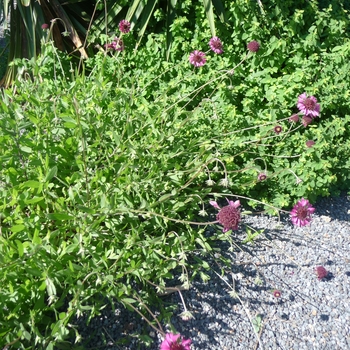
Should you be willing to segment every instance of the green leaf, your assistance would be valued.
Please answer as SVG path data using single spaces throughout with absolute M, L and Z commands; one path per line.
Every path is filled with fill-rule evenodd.
M 15 240 L 16 243 L 18 248 L 18 253 L 20 257 L 22 257 L 24 253 L 24 248 L 22 242 L 18 241 L 20 240 Z
M 48 214 L 48 218 L 51 220 L 57 220 L 61 221 L 68 220 L 72 220 L 75 218 L 65 213 L 51 213 L 53 214 Z
M 216 32 L 215 25 L 213 9 L 212 2 L 211 0 L 203 0 L 204 7 L 211 31 L 211 33 L 213 37 L 216 36 Z
M 49 173 L 46 175 L 45 182 L 49 182 L 52 178 L 56 176 L 58 168 L 56 167 L 58 166 L 54 166 L 54 167 L 50 169 Z
M 170 55 L 172 43 L 172 33 L 170 29 L 170 27 L 173 22 L 176 15 L 176 8 L 177 0 L 168 0 L 168 3 L 166 15 L 166 31 L 167 29 L 166 40 L 167 45 L 166 58 L 168 62 Z
M 127 304 L 137 303 L 136 302 L 136 300 L 129 298 L 125 298 L 121 299 L 121 301 Z
M 141 0 L 134 0 L 134 1 L 130 7 L 129 8 L 125 18 L 129 21 L 133 23 L 132 18 L 135 14 L 136 10 L 141 13 L 144 6 Z M 139 15 L 140 14 L 138 12 L 137 14 L 137 19 Z M 140 7 L 138 6 L 141 5 Z
M 32 148 L 25 146 L 21 145 L 20 147 L 21 151 L 22 151 L 26 153 L 32 153 Z
M 39 188 L 41 185 L 41 183 L 37 181 L 32 180 L 28 180 L 30 181 L 27 181 L 21 184 L 20 187 L 23 188 L 27 187 L 35 189 L 33 188 Z
M 26 204 L 34 204 L 39 202 L 45 199 L 43 198 L 45 197 L 34 197 L 30 199 L 26 199 L 24 202 Z
M 252 320 L 253 328 L 254 326 L 254 331 L 257 333 L 259 333 L 261 328 L 262 322 L 262 316 L 261 314 L 257 314 L 255 318 Z
M 47 292 L 49 296 L 55 296 L 56 294 L 56 288 L 52 280 L 48 277 L 47 276 L 45 281 L 46 283 Z
M 24 230 L 25 228 L 25 226 L 21 224 L 22 225 L 15 225 L 10 228 L 11 232 L 16 233 Z
M 212 2 L 215 8 L 218 13 L 218 15 L 221 21 L 224 22 L 226 21 L 226 13 L 223 5 L 221 1 L 222 0 L 212 0 Z

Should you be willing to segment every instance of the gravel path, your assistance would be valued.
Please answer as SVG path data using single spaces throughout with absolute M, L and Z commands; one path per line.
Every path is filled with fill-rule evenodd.
M 277 219 L 264 216 L 252 216 L 244 220 L 257 229 L 265 229 L 264 234 L 259 236 L 253 244 L 248 243 L 230 253 L 227 245 L 221 244 L 221 254 L 230 258 L 233 263 L 231 271 L 227 270 L 222 278 L 212 272 L 208 272 L 212 279 L 206 284 L 198 280 L 194 282 L 190 290 L 182 292 L 185 303 L 196 319 L 184 321 L 178 316 L 183 310 L 180 297 L 177 293 L 164 298 L 164 302 L 173 302 L 179 306 L 172 319 L 172 323 L 176 330 L 193 341 L 191 350 L 272 349 L 292 350 L 313 349 L 325 350 L 350 349 L 350 198 L 344 194 L 337 198 L 322 199 L 315 205 L 316 211 L 311 225 L 299 228 L 292 226 L 288 219 L 279 223 Z M 89 327 L 81 326 L 80 331 L 84 337 L 93 335 L 90 341 L 83 345 L 84 349 L 134 350 L 146 348 L 140 344 L 137 334 L 146 334 L 154 338 L 153 345 L 147 349 L 159 350 L 160 337 L 145 326 L 143 321 L 121 308 L 114 313 L 106 309 L 101 317 L 93 319 Z M 326 278 L 318 280 L 313 268 L 323 265 L 329 272 Z M 274 297 L 273 290 L 279 290 L 281 294 L 280 298 Z M 212 266 L 220 275 L 220 268 L 212 261 Z M 242 239 L 246 236 L 241 232 L 237 238 Z

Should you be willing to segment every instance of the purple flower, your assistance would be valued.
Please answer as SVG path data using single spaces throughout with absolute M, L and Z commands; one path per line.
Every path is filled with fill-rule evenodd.
M 306 142 L 306 146 L 310 148 L 314 145 L 315 145 L 315 142 L 313 140 L 309 140 Z
M 258 181 L 262 181 L 266 180 L 267 176 L 266 173 L 262 172 L 263 173 L 259 173 L 258 176 Z
M 299 95 L 297 105 L 298 109 L 306 116 L 311 116 L 311 118 L 315 118 L 315 117 L 319 116 L 320 110 L 320 105 L 321 104 L 317 103 L 317 99 L 313 96 L 308 97 L 305 92 L 304 94 Z
M 274 131 L 277 135 L 278 134 L 282 132 L 282 127 L 278 125 L 274 127 Z
M 257 41 L 253 40 L 254 41 L 249 42 L 247 45 L 248 50 L 252 52 L 257 52 L 259 50 L 260 46 L 260 45 Z
M 189 62 L 196 67 L 198 67 L 203 66 L 206 62 L 205 53 L 202 52 L 198 50 L 196 50 L 192 52 L 189 57 Z
M 274 290 L 273 293 L 274 297 L 277 298 L 281 297 L 281 291 L 278 290 Z
M 240 221 L 240 213 L 238 209 L 237 209 L 240 205 L 240 201 L 238 200 L 234 202 L 227 199 L 228 205 L 221 208 L 220 207 L 217 203 L 216 201 L 210 201 L 209 203 L 214 207 L 219 210 L 219 212 L 216 216 L 217 221 L 223 226 L 223 232 L 226 232 L 230 230 L 234 230 L 238 229 L 238 225 Z
M 209 42 L 209 45 L 212 51 L 218 54 L 222 54 L 223 52 L 223 46 L 221 41 L 218 37 L 214 36 L 216 37 L 211 38 Z
M 328 273 L 328 272 L 323 266 L 319 266 L 315 268 L 315 271 L 318 278 L 320 280 L 326 277 L 327 277 Z
M 293 207 L 293 208 L 290 213 L 292 223 L 297 226 L 304 226 L 310 223 L 311 219 L 311 214 L 315 213 L 315 208 L 313 208 L 309 201 L 303 198 Z
M 313 119 L 311 117 L 307 116 L 303 116 L 302 119 L 302 123 L 304 126 L 305 127 L 306 127 L 311 123 Z
M 163 342 L 162 342 L 160 346 L 160 350 L 190 350 L 191 339 L 185 339 L 179 334 L 167 333 L 165 338 Z
M 298 114 L 293 114 L 289 119 L 290 122 L 298 122 L 299 121 L 299 117 Z
M 45 23 L 44 24 L 43 23 L 41 27 L 44 31 L 45 30 L 49 29 L 49 24 Z
M 131 25 L 130 22 L 126 21 L 127 20 L 123 20 L 119 22 L 119 30 L 123 33 L 128 33 L 130 30 Z

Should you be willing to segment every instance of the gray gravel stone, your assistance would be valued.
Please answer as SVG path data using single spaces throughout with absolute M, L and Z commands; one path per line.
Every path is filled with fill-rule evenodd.
M 301 350 L 316 349 L 323 350 L 350 349 L 350 198 L 344 194 L 337 198 L 325 198 L 315 204 L 316 212 L 310 225 L 302 228 L 292 226 L 287 217 L 280 222 L 274 217 L 262 216 L 245 217 L 245 222 L 257 229 L 265 228 L 264 234 L 258 237 L 254 244 L 238 245 L 243 250 L 228 251 L 228 244 L 220 243 L 220 254 L 230 258 L 233 263 L 231 268 L 225 269 L 225 276 L 222 280 L 212 271 L 207 272 L 212 278 L 207 284 L 195 279 L 190 290 L 181 292 L 188 308 L 196 318 L 185 322 L 178 316 L 183 310 L 179 294 L 173 294 L 165 298 L 164 302 L 176 303 L 178 307 L 171 320 L 173 327 L 187 338 L 192 338 L 192 350 L 271 349 Z M 129 313 L 123 308 L 117 308 L 120 312 L 115 314 L 110 310 L 103 310 L 103 323 L 105 330 L 101 328 L 101 322 L 91 322 L 92 329 L 81 323 L 79 329 L 82 334 L 94 334 L 90 341 L 84 344 L 84 348 L 93 348 L 97 345 L 110 344 L 99 348 L 109 350 L 159 349 L 160 336 L 153 334 L 154 343 L 150 348 L 146 348 L 137 337 L 137 333 L 149 334 L 153 330 L 135 315 Z M 318 280 L 313 269 L 317 266 L 324 266 L 330 274 L 322 280 Z M 261 314 L 261 323 L 256 333 L 251 322 Z M 234 232 L 238 243 L 245 237 L 243 231 Z M 236 296 L 229 295 L 234 276 Z M 281 290 L 281 298 L 275 298 L 272 294 L 275 289 Z M 221 273 L 214 261 L 210 261 L 212 268 Z M 165 329 L 170 329 L 167 325 L 163 325 Z

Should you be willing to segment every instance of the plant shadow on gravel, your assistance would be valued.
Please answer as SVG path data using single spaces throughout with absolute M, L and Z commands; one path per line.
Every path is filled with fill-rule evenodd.
M 230 270 L 226 270 L 224 277 L 226 283 L 214 273 L 207 272 L 211 277 L 210 281 L 206 284 L 198 280 L 193 282 L 193 290 L 182 293 L 188 303 L 189 309 L 195 317 L 201 320 L 204 326 L 216 325 L 215 330 L 208 329 L 206 335 L 199 335 L 198 320 L 181 321 L 180 317 L 173 315 L 172 322 L 175 328 L 180 328 L 193 339 L 201 338 L 203 349 L 215 348 L 220 349 L 223 344 L 215 343 L 215 336 L 219 331 L 222 337 L 230 337 L 235 336 L 237 325 L 244 323 L 247 328 L 245 332 L 246 338 L 261 336 L 262 324 L 257 333 L 254 329 L 254 322 L 259 314 L 266 323 L 266 330 L 275 331 L 274 323 L 267 324 L 272 315 L 281 322 L 291 322 L 291 313 L 287 311 L 292 308 L 292 304 L 303 303 L 316 315 L 318 324 L 330 324 L 333 319 L 330 310 L 325 308 L 318 300 L 314 301 L 312 293 L 304 293 L 302 288 L 297 288 L 298 277 L 310 279 L 317 289 L 319 285 L 327 287 L 337 276 L 335 272 L 329 271 L 327 276 L 320 281 L 313 275 L 315 266 L 324 265 L 327 269 L 336 271 L 337 266 L 345 267 L 341 257 L 330 259 L 329 254 L 338 255 L 329 242 L 322 243 L 323 236 L 316 237 L 308 235 L 309 227 L 293 229 L 286 217 L 283 217 L 280 223 L 272 217 L 268 221 L 256 220 L 254 228 L 258 230 L 265 228 L 265 232 L 257 238 L 254 244 L 238 245 L 239 249 L 229 254 L 229 246 L 226 242 L 221 244 L 221 251 L 223 255 L 228 255 L 233 264 Z M 343 193 L 340 198 L 322 198 L 314 205 L 317 209 L 314 220 L 311 225 L 314 233 L 318 231 L 327 233 L 332 227 L 332 222 L 337 221 L 337 227 L 347 226 L 350 230 L 349 220 L 350 202 Z M 281 248 L 279 252 L 274 249 L 273 254 L 269 255 L 269 251 L 276 240 L 295 247 L 299 251 L 305 248 L 318 248 L 319 257 L 303 264 L 294 263 L 293 257 L 284 254 Z M 178 314 L 182 307 L 178 297 L 175 293 L 170 297 L 173 304 L 178 300 Z M 277 284 L 282 294 L 281 298 L 275 298 L 272 294 Z M 232 286 L 238 296 L 228 294 L 232 291 L 227 284 Z M 270 260 L 264 262 L 259 256 L 264 255 Z M 339 273 L 350 277 L 349 271 L 344 271 Z M 270 269 L 274 269 L 267 277 L 264 272 Z M 240 237 L 237 241 L 242 240 L 242 232 L 234 234 Z M 253 258 L 242 262 L 244 256 Z M 215 261 L 211 267 L 215 270 Z M 328 239 L 332 241 L 331 232 Z M 321 226 L 324 222 L 328 226 Z M 270 309 L 264 313 L 265 308 Z
M 337 277 L 332 271 L 321 281 L 311 274 L 315 265 L 324 265 L 327 270 L 336 268 L 339 260 L 329 258 L 329 253 L 332 249 L 327 242 L 324 247 L 314 236 L 307 237 L 308 227 L 293 229 L 286 216 L 282 216 L 280 222 L 275 218 L 256 217 L 255 219 L 247 218 L 248 223 L 257 230 L 264 229 L 264 233 L 258 236 L 252 244 L 244 244 L 238 243 L 233 252 L 229 251 L 230 245 L 226 242 L 220 242 L 218 246 L 222 255 L 232 261 L 232 266 L 219 269 L 218 260 L 213 257 L 209 262 L 211 270 L 205 272 L 211 277 L 207 283 L 203 283 L 199 277 L 194 279 L 189 291 L 181 291 L 187 307 L 196 319 L 184 321 L 178 315 L 184 310 L 177 292 L 162 298 L 164 305 L 176 305 L 172 311 L 168 311 L 169 320 L 174 330 L 179 329 L 190 338 L 200 342 L 202 349 L 222 349 L 222 344 L 215 341 L 219 332 L 221 338 L 237 336 L 237 345 L 239 349 L 241 339 L 242 344 L 249 338 L 255 339 L 257 347 L 264 331 L 276 332 L 275 321 L 292 323 L 290 310 L 293 304 L 304 302 L 318 315 L 317 321 L 321 324 L 327 324 L 333 320 L 330 312 L 312 300 L 312 296 L 304 294 L 296 285 L 299 276 L 305 277 L 326 285 Z M 92 337 L 91 344 L 99 345 L 99 349 L 119 350 L 138 349 L 159 349 L 156 340 L 151 347 L 147 347 L 139 341 L 144 337 L 152 336 L 154 341 L 156 336 L 148 325 L 138 316 L 130 313 L 122 306 L 116 305 L 115 312 L 107 310 L 99 317 L 92 320 L 90 328 L 85 328 L 80 334 Z M 311 225 L 322 230 L 321 222 L 326 222 L 328 226 L 334 221 L 349 225 L 350 200 L 343 193 L 340 198 L 322 198 L 315 204 L 316 210 L 315 217 Z M 299 264 L 273 247 L 275 241 L 293 246 L 298 250 L 317 245 L 325 259 Z M 236 242 L 241 242 L 246 234 L 240 230 L 234 233 Z M 275 289 L 281 290 L 281 297 L 277 298 L 272 294 Z M 245 338 L 238 336 L 242 331 L 241 327 L 245 328 Z M 98 349 L 86 343 L 84 349 Z M 120 338 L 114 340 L 112 334 L 120 334 Z M 344 276 L 350 277 L 350 271 L 343 271 Z M 325 216 L 331 218 L 330 222 L 324 220 Z M 263 320 L 257 325 L 256 320 Z M 265 272 L 272 269 L 268 275 Z M 84 319 L 80 323 L 82 328 Z M 214 274 L 214 270 L 220 275 Z

